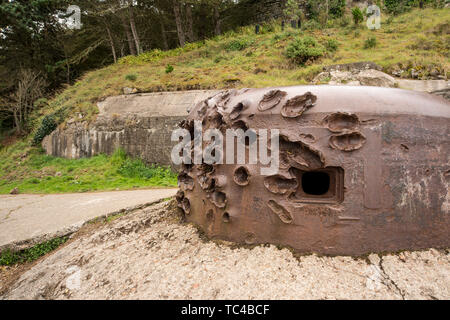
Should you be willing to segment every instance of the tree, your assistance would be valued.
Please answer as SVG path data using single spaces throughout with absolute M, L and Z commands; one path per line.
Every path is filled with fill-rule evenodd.
M 25 131 L 25 127 L 27 123 L 31 112 L 34 108 L 35 101 L 43 96 L 45 86 L 45 79 L 38 73 L 28 69 L 20 70 L 19 77 L 19 81 L 16 90 L 12 93 L 6 102 L 4 98 L 1 105 L 2 113 L 12 116 L 14 123 L 14 128 L 17 133 L 21 134 Z
M 131 29 L 134 41 L 136 48 L 137 54 L 140 54 L 141 52 L 141 48 L 140 39 L 137 31 L 134 14 L 133 4 L 131 2 L 128 6 L 128 12 L 130 24 Z
M 299 20 L 300 18 L 301 13 L 300 4 L 298 0 L 287 0 L 285 8 L 283 12 L 284 16 L 289 20 Z
M 352 14 L 355 26 L 361 23 L 364 19 L 363 13 L 362 12 L 359 7 L 354 7 L 352 10 Z
M 185 32 L 183 26 L 181 13 L 180 8 L 180 4 L 178 0 L 172 0 L 172 3 L 173 9 L 176 25 L 179 43 L 179 44 L 182 48 L 185 44 Z
M 195 4 L 195 2 L 193 1 L 189 1 L 185 3 L 186 21 L 186 35 L 189 42 L 195 42 L 196 38 L 194 32 L 194 24 L 192 11 Z
M 26 129 L 27 114 L 32 110 L 34 104 L 26 102 L 26 112 L 20 112 L 24 109 L 21 97 L 29 77 L 24 76 L 25 69 L 28 74 L 36 75 L 46 81 L 34 81 L 43 86 L 41 94 L 50 95 L 65 83 L 71 84 L 78 77 L 88 70 L 119 61 L 121 57 L 130 54 L 135 55 L 149 49 L 158 48 L 166 50 L 179 46 L 184 46 L 186 41 L 191 42 L 221 34 L 224 28 L 228 29 L 236 27 L 236 22 L 224 23 L 224 11 L 236 5 L 237 1 L 232 0 L 36 0 L 0 0 L 0 126 L 12 127 L 22 131 Z M 62 17 L 70 17 L 72 13 L 66 13 L 70 4 L 80 7 L 82 29 L 71 29 L 61 21 Z

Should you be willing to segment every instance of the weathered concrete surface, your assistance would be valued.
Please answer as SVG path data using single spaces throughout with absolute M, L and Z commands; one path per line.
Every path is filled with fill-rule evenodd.
M 88 157 L 102 153 L 110 154 L 120 147 L 124 149 L 130 156 L 142 158 L 145 162 L 163 165 L 171 165 L 170 155 L 173 144 L 171 140 L 172 130 L 176 127 L 177 123 L 186 117 L 188 113 L 188 108 L 218 92 L 213 90 L 193 90 L 195 91 L 152 93 L 148 93 L 110 97 L 99 103 L 99 115 L 94 123 L 89 124 L 70 119 L 64 128 L 59 128 L 44 139 L 42 145 L 46 151 L 50 155 L 68 158 L 75 158 Z
M 427 92 L 431 93 L 437 91 L 446 90 L 450 89 L 450 81 L 444 80 L 415 80 L 401 79 L 397 79 L 398 87 L 402 89 L 412 90 L 417 91 Z
M 0 299 L 450 299 L 450 255 L 448 250 L 429 250 L 421 252 L 406 252 L 381 256 L 371 254 L 368 258 L 302 256 L 297 260 L 288 249 L 279 250 L 274 246 L 258 246 L 251 248 L 233 248 L 226 244 L 201 240 L 196 229 L 192 226 L 178 223 L 176 216 L 166 203 L 161 203 L 115 220 L 81 236 L 46 258 L 20 277 Z
M 20 249 L 59 236 L 65 235 L 76 231 L 87 221 L 94 218 L 114 213 L 120 210 L 150 203 L 168 197 L 172 196 L 176 193 L 176 189 L 151 189 L 144 190 L 90 193 L 43 195 L 0 195 L 0 251 L 5 248 Z

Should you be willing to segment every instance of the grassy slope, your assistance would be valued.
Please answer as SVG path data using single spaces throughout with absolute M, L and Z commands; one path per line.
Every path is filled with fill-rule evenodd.
M 73 85 L 62 91 L 35 115 L 34 127 L 38 126 L 43 115 L 51 113 L 64 106 L 71 114 L 80 113 L 84 119 L 93 120 L 98 111 L 95 103 L 104 97 L 121 94 L 124 86 L 135 87 L 142 91 L 152 91 L 212 88 L 280 86 L 307 83 L 326 65 L 362 61 L 372 61 L 381 65 L 388 72 L 400 67 L 407 69 L 414 67 L 419 70 L 431 70 L 435 68 L 450 74 L 449 50 L 450 44 L 449 27 L 450 9 L 417 9 L 400 16 L 382 20 L 382 29 L 370 32 L 364 25 L 356 29 L 352 24 L 342 27 L 340 21 L 330 21 L 328 28 L 310 31 L 287 30 L 283 32 L 276 24 L 270 32 L 266 25 L 262 34 L 255 36 L 253 27 L 245 27 L 237 33 L 229 33 L 219 37 L 165 52 L 155 51 L 145 53 L 138 57 L 125 57 L 117 64 L 88 73 Z M 89 159 L 74 160 L 58 159 L 43 155 L 41 151 L 29 146 L 29 138 L 0 152 L 0 193 L 6 193 L 16 186 L 23 192 L 39 192 L 43 193 L 120 189 L 155 186 L 175 185 L 175 176 L 167 171 L 153 168 L 144 168 L 141 162 L 119 157 L 100 156 Z M 296 66 L 291 64 L 284 54 L 287 46 L 294 38 L 312 34 L 323 45 L 330 39 L 336 39 L 339 43 L 338 50 L 307 66 Z M 374 35 L 377 40 L 377 47 L 364 50 L 364 41 Z M 172 73 L 166 73 L 167 64 L 175 68 Z M 237 45 L 243 46 L 242 50 L 232 50 Z
M 109 157 L 101 155 L 90 158 L 75 160 L 51 157 L 43 154 L 42 151 L 28 146 L 28 143 L 21 142 L 0 153 L 0 194 L 9 193 L 14 187 L 18 187 L 21 193 L 51 193 L 80 192 L 106 190 L 121 190 L 137 188 L 160 187 L 167 187 L 176 186 L 177 182 L 176 175 L 171 170 L 163 168 L 147 167 L 139 160 L 132 160 L 119 150 L 113 155 Z
M 284 85 L 295 85 L 309 82 L 325 65 L 363 61 L 372 61 L 379 64 L 389 72 L 401 65 L 407 69 L 414 66 L 418 69 L 426 68 L 430 70 L 434 67 L 449 74 L 450 70 L 449 54 L 450 38 L 448 32 L 450 17 L 450 9 L 417 9 L 408 13 L 392 18 L 382 20 L 382 29 L 371 31 L 363 25 L 356 29 L 351 23 L 345 27 L 341 27 L 339 21 L 330 22 L 333 27 L 310 31 L 289 30 L 282 32 L 280 26 L 274 25 L 274 31 L 255 36 L 253 27 L 245 27 L 238 33 L 228 33 L 222 36 L 166 52 L 147 52 L 138 57 L 126 57 L 117 64 L 88 73 L 74 85 L 68 88 L 50 102 L 50 109 L 66 106 L 90 119 L 97 111 L 96 102 L 108 96 L 121 94 L 123 86 L 136 87 L 143 92 L 236 87 L 262 87 Z M 303 35 L 313 35 L 323 44 L 329 39 L 335 39 L 340 43 L 337 51 L 311 65 L 302 67 L 292 65 L 284 55 L 286 45 L 295 38 Z M 236 40 L 247 45 L 245 49 L 238 51 L 226 50 L 232 40 Z M 377 47 L 370 49 L 364 49 L 364 41 L 372 36 L 377 37 Z M 167 64 L 174 66 L 174 72 L 166 73 Z M 128 74 L 138 77 L 133 81 L 125 79 Z

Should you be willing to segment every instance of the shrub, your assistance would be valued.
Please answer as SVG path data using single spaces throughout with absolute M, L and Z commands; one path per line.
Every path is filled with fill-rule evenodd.
M 131 81 L 135 81 L 137 78 L 138 77 L 134 74 L 127 74 L 125 77 L 125 79 Z
M 172 72 L 173 72 L 174 68 L 172 65 L 168 64 L 166 67 L 165 72 L 168 74 Z
M 350 19 L 348 15 L 343 15 L 339 20 L 339 26 L 344 27 L 348 27 L 346 26 L 350 25 L 351 20 Z
M 305 4 L 306 10 L 308 13 L 308 17 L 311 19 L 317 20 L 319 17 L 320 8 L 321 0 L 307 0 Z
M 329 4 L 329 11 L 331 16 L 337 18 L 338 18 L 342 17 L 345 11 L 346 3 L 346 1 L 344 0 L 331 0 Z
M 236 40 L 232 40 L 225 44 L 225 49 L 228 51 L 241 51 L 248 47 L 249 43 L 244 39 L 234 39 Z
M 354 24 L 356 25 L 360 24 L 364 19 L 364 17 L 362 11 L 358 8 L 360 7 L 355 7 L 352 9 L 352 13 Z
M 42 121 L 40 126 L 36 132 L 33 138 L 33 144 L 35 145 L 39 145 L 45 137 L 57 128 L 57 125 L 54 114 L 50 114 L 50 115 L 45 116 Z
M 213 62 L 214 60 L 214 64 L 215 62 L 216 64 L 221 62 L 222 60 L 226 60 L 222 55 L 218 55 L 214 58 Z
M 391 14 L 397 15 L 406 11 L 413 5 L 414 0 L 385 0 L 384 3 L 385 6 L 387 11 Z
M 369 37 L 369 38 L 365 40 L 364 45 L 364 49 L 367 49 L 376 47 L 377 43 L 376 37 L 374 36 L 373 36 Z
M 325 47 L 329 52 L 333 52 L 337 51 L 339 44 L 339 42 L 337 40 L 333 39 L 328 39 L 326 43 L 325 42 Z
M 67 108 L 63 107 L 51 114 L 44 116 L 42 120 L 41 124 L 35 133 L 32 141 L 33 145 L 39 145 L 45 137 L 56 129 L 59 124 L 63 122 L 66 115 L 66 109 Z
M 303 38 L 297 39 L 290 43 L 287 48 L 286 52 L 286 56 L 294 62 L 294 63 L 302 65 L 309 61 L 315 60 L 323 55 L 325 50 L 314 38 L 310 37 L 305 37 Z
M 134 65 L 148 63 L 155 62 L 159 60 L 168 55 L 169 52 L 162 51 L 158 49 L 154 49 L 154 50 L 146 52 L 143 53 L 137 56 L 135 56 L 131 55 L 120 58 L 118 62 L 119 64 L 123 64 Z
M 302 28 L 306 30 L 316 30 L 321 29 L 321 26 L 319 22 L 313 19 L 307 21 L 303 24 Z
M 409 11 L 412 7 L 416 7 L 420 6 L 421 1 L 417 0 L 385 0 L 384 3 L 386 9 L 388 13 L 396 15 Z M 430 6 L 436 8 L 441 8 L 445 6 L 446 0 L 423 0 L 422 3 L 425 6 Z
M 285 8 L 283 12 L 285 17 L 289 20 L 297 20 L 299 19 L 301 14 L 301 10 L 299 8 L 299 4 L 297 0 L 287 0 L 285 6 Z
M 273 24 L 271 23 L 264 23 L 261 28 L 260 30 L 260 34 L 264 34 L 271 33 L 275 31 L 275 28 Z

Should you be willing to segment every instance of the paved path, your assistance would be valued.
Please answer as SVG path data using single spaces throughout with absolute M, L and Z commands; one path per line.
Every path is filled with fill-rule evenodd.
M 0 250 L 6 246 L 13 246 L 16 250 L 31 244 L 78 230 L 86 221 L 131 207 L 142 205 L 175 195 L 177 189 L 151 189 L 149 190 L 117 191 L 111 192 L 88 193 L 45 195 L 0 195 Z

